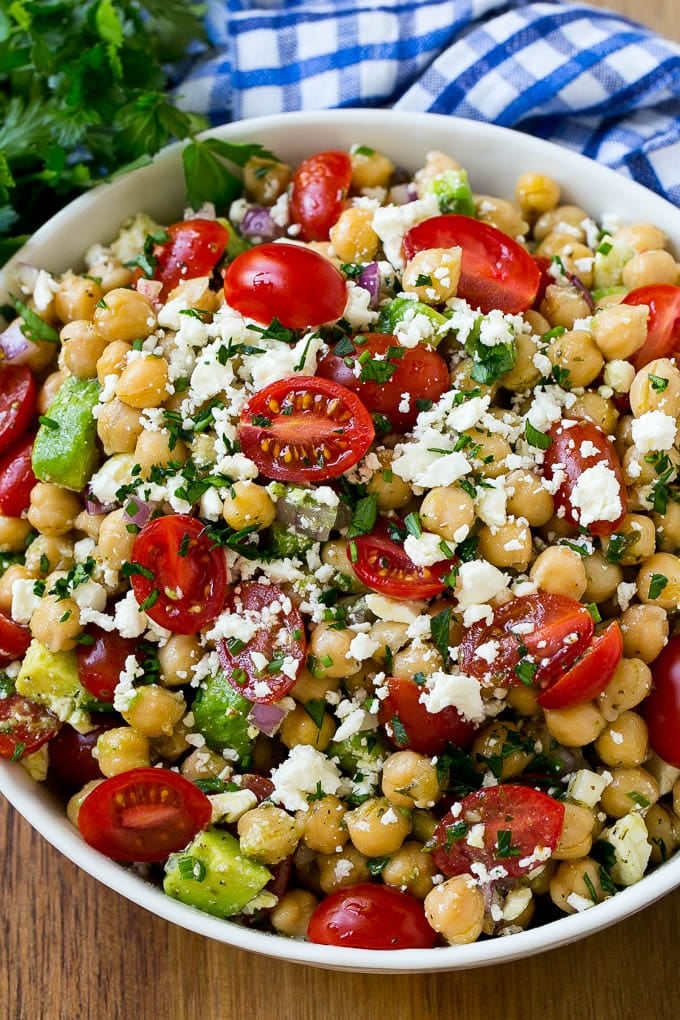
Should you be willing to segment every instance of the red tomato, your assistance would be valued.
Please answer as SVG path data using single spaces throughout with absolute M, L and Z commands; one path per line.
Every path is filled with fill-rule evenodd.
M 194 784 L 180 774 L 166 769 L 136 768 L 105 780 L 85 798 L 78 814 L 78 827 L 86 843 L 115 860 L 147 862 L 164 860 L 170 853 L 182 850 L 198 832 L 209 824 L 211 816 L 210 801 Z
M 676 357 L 680 352 L 680 287 L 668 284 L 656 284 L 634 289 L 627 294 L 622 303 L 633 305 L 648 305 L 650 310 L 648 321 L 647 339 L 642 347 L 630 359 L 637 371 L 653 360 L 663 357 Z
M 370 414 L 355 394 L 334 382 L 316 377 L 296 376 L 274 382 L 253 396 L 242 412 L 238 432 L 241 449 L 267 478 L 285 481 L 322 481 L 339 476 L 359 461 L 371 445 L 375 432 Z
M 384 334 L 362 334 L 353 338 L 353 352 L 348 355 L 337 355 L 332 349 L 318 362 L 317 375 L 331 379 L 356 393 L 369 411 L 388 417 L 394 431 L 405 432 L 413 427 L 419 412 L 418 400 L 427 400 L 435 402 L 452 387 L 448 365 L 437 352 L 421 344 L 414 348 L 402 347 L 395 336 Z M 408 410 L 400 410 L 405 393 L 408 399 Z M 354 373 L 358 361 L 361 367 L 361 375 Z M 385 382 L 375 381 L 378 373 Z
M 400 749 L 407 748 L 421 754 L 440 755 L 449 743 L 461 748 L 469 746 L 477 728 L 461 716 L 455 707 L 449 706 L 436 713 L 430 712 L 420 700 L 423 688 L 410 679 L 391 677 L 386 681 L 387 695 L 379 701 L 379 720 L 392 744 Z
M 582 658 L 538 695 L 537 701 L 543 708 L 554 709 L 585 703 L 597 697 L 607 687 L 623 655 L 623 637 L 618 623 L 613 621 L 595 639 Z
M 495 227 L 468 216 L 456 214 L 443 214 L 423 221 L 408 230 L 403 239 L 403 253 L 408 261 L 419 251 L 431 248 L 446 248 L 457 246 L 462 248 L 461 274 L 457 294 L 485 314 L 496 308 L 506 313 L 519 313 L 531 307 L 535 301 L 541 278 L 541 271 L 532 256 L 516 242 Z
M 493 686 L 517 686 L 523 683 L 543 684 L 553 680 L 572 665 L 589 647 L 594 631 L 593 620 L 587 608 L 568 596 L 542 592 L 515 598 L 495 610 L 492 622 L 479 621 L 467 630 L 460 645 L 459 660 L 463 671 Z M 496 655 L 491 663 L 478 654 L 478 649 L 492 641 Z
M 614 532 L 627 512 L 627 491 L 621 463 L 613 443 L 599 428 L 589 421 L 580 421 L 568 428 L 559 422 L 550 430 L 551 444 L 545 452 L 542 468 L 543 475 L 548 479 L 563 479 L 555 494 L 556 508 L 564 510 L 564 519 L 575 526 L 581 525 L 594 535 L 603 536 Z M 591 484 L 585 487 L 585 494 L 590 498 L 600 496 L 600 501 L 589 507 L 587 517 L 583 504 L 582 493 L 577 488 L 584 472 L 599 466 L 607 467 L 614 477 L 612 484 L 617 490 L 614 502 L 608 489 L 602 485 L 602 478 L 595 475 Z
M 352 166 L 350 156 L 344 151 L 325 151 L 307 158 L 300 164 L 293 174 L 290 201 L 290 213 L 292 222 L 301 224 L 301 239 L 305 241 L 321 241 L 328 240 L 330 229 L 337 220 L 344 207 L 352 176 Z
M 344 277 L 328 259 L 311 249 L 290 243 L 280 242 L 259 245 L 238 255 L 227 268 L 224 280 L 226 302 L 244 315 L 268 325 L 274 318 L 289 329 L 303 329 L 334 321 L 342 316 L 347 298 L 347 285 Z
M 131 563 L 133 571 L 130 581 L 136 599 L 154 622 L 178 634 L 195 634 L 219 614 L 224 603 L 228 581 L 226 561 L 222 550 L 214 547 L 199 520 L 183 513 L 156 518 L 147 523 L 136 537 L 132 550 Z
M 548 271 L 552 265 L 552 259 L 545 256 L 534 255 L 533 258 L 539 270 L 540 276 L 538 289 L 533 304 L 534 308 L 538 309 L 545 295 L 548 286 L 555 283 L 555 279 Z
M 313 943 L 367 949 L 383 950 L 433 948 L 438 936 L 427 922 L 421 902 L 408 893 L 392 887 L 369 883 L 361 883 L 356 885 L 339 889 L 324 898 L 313 913 L 308 926 L 307 939 Z
M 415 599 L 435 597 L 446 588 L 446 579 L 455 565 L 455 559 L 443 559 L 429 567 L 416 566 L 401 545 L 391 537 L 390 527 L 402 526 L 400 521 L 392 520 L 389 525 L 385 518 L 379 518 L 371 532 L 349 540 L 347 544 L 347 554 L 357 575 L 368 587 L 396 599 Z
M 241 583 L 237 595 L 232 596 L 228 604 L 229 611 L 243 617 L 246 633 L 252 623 L 258 628 L 255 634 L 246 642 L 234 638 L 218 642 L 217 649 L 220 662 L 230 683 L 244 697 L 252 702 L 269 703 L 281 700 L 294 685 L 306 659 L 306 644 L 303 621 L 297 609 L 281 589 L 273 584 L 263 584 L 255 581 Z M 252 659 L 254 653 L 264 656 L 268 665 L 259 670 Z
M 88 626 L 85 633 L 94 640 L 92 644 L 79 644 L 77 648 L 77 661 L 79 681 L 84 688 L 97 699 L 103 702 L 112 702 L 114 689 L 118 682 L 128 656 L 135 654 L 136 644 L 133 640 L 124 638 L 116 631 L 108 632 L 96 626 Z
M 480 863 L 490 870 L 502 866 L 507 877 L 516 878 L 534 869 L 540 861 L 534 856 L 537 850 L 546 849 L 554 852 L 561 834 L 565 811 L 564 804 L 530 787 L 506 784 L 481 789 L 467 795 L 442 818 L 433 835 L 434 847 L 433 860 L 439 870 L 448 876 L 471 872 L 471 864 Z M 481 824 L 482 847 L 469 843 L 466 838 L 471 827 Z
M 19 759 L 37 750 L 56 733 L 60 725 L 59 719 L 52 712 L 16 693 L 0 700 L 0 757 Z
M 18 624 L 0 611 L 0 667 L 6 666 L 12 661 L 22 658 L 25 654 L 31 641 L 31 634 L 29 629 Z
M 651 693 L 643 703 L 643 714 L 648 726 L 650 746 L 665 762 L 680 769 L 680 635 L 671 639 L 651 666 L 653 681 Z
M 5 450 L 22 436 L 33 419 L 37 401 L 37 387 L 31 371 L 25 365 L 0 365 L 0 449 Z
M 173 224 L 165 229 L 170 240 L 154 246 L 153 255 L 157 259 L 153 276 L 164 284 L 160 297 L 163 301 L 173 289 L 184 280 L 211 275 L 216 265 L 223 255 L 229 239 L 229 231 L 219 221 L 198 218 Z
M 32 451 L 34 436 L 30 435 L 24 437 L 0 458 L 0 513 L 5 516 L 12 517 L 19 517 L 30 506 L 30 493 L 37 480 L 32 469 Z
M 63 724 L 55 736 L 49 742 L 49 776 L 68 788 L 80 788 L 88 782 L 103 777 L 97 760 L 92 753 L 102 732 L 120 725 L 120 719 L 116 716 L 94 716 L 97 726 L 86 733 L 80 733 L 67 724 Z

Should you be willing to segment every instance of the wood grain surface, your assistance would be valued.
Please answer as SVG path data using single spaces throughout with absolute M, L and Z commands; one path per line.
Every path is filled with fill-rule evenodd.
M 366 976 L 336 973 L 249 955 L 189 933 L 152 916 L 83 874 L 42 840 L 3 800 L 0 804 L 0 858 L 3 863 L 2 900 L 3 923 L 0 927 L 0 1020 L 269 1020 L 407 1020 L 532 1020 L 578 1018 L 585 1020 L 674 1020 L 680 1018 L 679 942 L 680 936 L 680 890 L 618 926 L 572 946 L 519 962 L 479 970 L 424 976 Z M 679 0 L 590 0 L 645 22 L 666 36 L 680 41 Z

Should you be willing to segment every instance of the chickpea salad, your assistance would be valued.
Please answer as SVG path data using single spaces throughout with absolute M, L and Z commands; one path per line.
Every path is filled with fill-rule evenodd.
M 81 268 L 58 275 L 20 264 L 0 351 L 0 753 L 58 792 L 84 841 L 189 905 L 237 923 L 312 942 L 370 949 L 429 948 L 506 935 L 596 906 L 668 859 L 680 844 L 680 448 L 680 268 L 660 225 L 603 217 L 565 202 L 558 182 L 537 171 L 522 174 L 511 197 L 477 194 L 457 153 L 431 152 L 413 176 L 367 145 L 318 153 L 292 168 L 259 146 L 226 144 L 219 155 L 244 169 L 228 200 L 194 204 L 177 223 L 158 224 L 142 211 L 113 240 L 85 251 Z

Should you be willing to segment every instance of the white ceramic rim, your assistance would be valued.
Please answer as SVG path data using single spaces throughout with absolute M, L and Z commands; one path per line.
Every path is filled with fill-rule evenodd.
M 635 884 L 595 907 L 513 935 L 461 946 L 422 950 L 378 951 L 316 945 L 252 930 L 209 915 L 177 901 L 83 843 L 66 818 L 61 803 L 14 764 L 0 760 L 0 792 L 47 841 L 92 877 L 158 916 L 206 937 L 261 955 L 331 969 L 370 973 L 422 973 L 473 968 L 510 961 L 553 949 L 595 933 L 635 913 L 680 885 L 680 854 Z M 470 169 L 474 190 L 505 195 L 520 172 L 547 171 L 558 177 L 572 201 L 581 202 L 593 216 L 617 209 L 624 219 L 649 220 L 663 226 L 680 252 L 680 209 L 608 168 L 553 144 L 492 125 L 436 115 L 393 111 L 343 109 L 261 117 L 215 129 L 206 134 L 232 140 L 259 141 L 293 161 L 313 151 L 365 142 L 392 154 L 400 148 L 404 164 L 415 168 L 428 148 L 445 148 Z M 79 197 L 45 224 L 0 272 L 0 301 L 6 300 L 18 262 L 33 262 L 57 273 L 75 264 L 89 243 L 108 240 L 131 213 L 142 208 L 169 222 L 181 207 L 180 143 L 163 151 L 152 164 Z M 110 199 L 105 210 L 106 232 L 99 226 L 102 197 Z

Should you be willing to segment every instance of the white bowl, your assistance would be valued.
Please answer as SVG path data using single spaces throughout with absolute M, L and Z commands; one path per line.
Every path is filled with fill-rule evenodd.
M 344 110 L 276 115 L 228 125 L 209 133 L 232 140 L 256 141 L 294 163 L 313 152 L 363 143 L 387 152 L 397 164 L 415 171 L 428 151 L 437 148 L 453 155 L 468 169 L 474 191 L 512 197 L 517 176 L 528 171 L 548 173 L 561 183 L 566 200 L 580 205 L 593 216 L 617 212 L 624 220 L 647 220 L 664 227 L 680 253 L 680 209 L 611 170 L 553 144 L 495 126 L 436 115 L 365 110 Z M 30 779 L 19 766 L 0 760 L 0 791 L 40 834 L 87 873 L 159 916 L 210 938 L 267 956 L 339 970 L 379 973 L 431 972 L 471 968 L 505 962 L 560 946 L 594 933 L 638 911 L 680 884 L 680 855 L 662 865 L 644 879 L 593 908 L 517 934 L 468 945 L 427 950 L 372 951 L 316 945 L 259 932 L 208 915 L 176 901 L 86 845 L 68 821 L 62 804 L 46 789 Z M 23 260 L 56 273 L 77 265 L 88 245 L 113 239 L 125 219 L 143 209 L 161 222 L 171 222 L 182 215 L 184 191 L 180 146 L 172 146 L 157 157 L 151 165 L 102 186 L 77 199 L 42 227 L 0 273 L 0 303 L 6 301 L 16 263 Z

